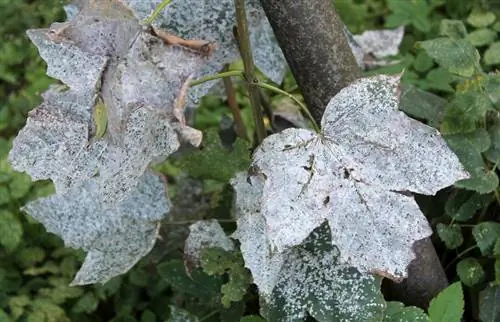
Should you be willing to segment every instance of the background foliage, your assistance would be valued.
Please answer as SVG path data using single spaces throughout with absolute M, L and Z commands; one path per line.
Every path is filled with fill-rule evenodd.
M 226 133 L 219 123 L 230 115 L 227 103 L 216 97 L 206 97 L 196 114 L 195 121 L 198 129 L 206 130 L 205 153 L 189 152 L 158 168 L 168 177 L 170 193 L 175 206 L 170 222 L 163 225 L 162 237 L 154 251 L 127 274 L 100 286 L 67 287 L 81 262 L 83 254 L 65 247 L 60 240 L 18 210 L 26 202 L 52 193 L 51 184 L 43 182 L 32 183 L 26 175 L 12 171 L 6 159 L 12 139 L 24 123 L 28 112 L 40 102 L 39 93 L 54 81 L 45 75 L 45 67 L 34 46 L 30 44 L 24 32 L 28 28 L 43 27 L 63 19 L 62 4 L 59 0 L 33 1 L 14 1 L 0 0 L 0 32 L 3 40 L 0 44 L 0 321 L 155 321 L 197 319 L 204 321 L 237 321 L 246 314 L 244 321 L 259 321 L 258 315 L 258 299 L 256 291 L 250 287 L 238 253 L 221 252 L 207 253 L 204 267 L 211 275 L 197 269 L 187 276 L 182 259 L 183 241 L 187 232 L 186 221 L 207 218 L 228 219 L 233 193 L 226 183 L 233 173 L 246 167 L 249 163 L 239 152 L 249 148 L 239 140 L 232 152 L 225 147 L 224 139 L 231 141 L 231 133 Z M 369 0 L 365 1 L 335 0 L 342 18 L 355 34 L 370 29 L 407 26 L 398 63 L 369 73 L 392 73 L 404 71 L 403 81 L 436 94 L 421 104 L 410 104 L 405 112 L 441 130 L 461 160 L 475 175 L 473 179 L 443 191 L 434 197 L 418 197 L 419 204 L 435 228 L 435 244 L 450 281 L 462 281 L 465 301 L 465 319 L 470 320 L 498 321 L 500 314 L 493 304 L 500 296 L 500 194 L 498 184 L 498 164 L 500 160 L 499 77 L 496 72 L 500 64 L 500 8 L 492 1 L 446 0 Z M 480 57 L 480 69 L 493 74 L 483 79 L 461 73 L 443 63 L 440 56 L 451 52 L 442 49 L 432 50 L 423 43 L 416 47 L 416 42 L 434 39 L 442 36 L 464 40 L 473 52 L 476 47 Z M 251 112 L 243 89 L 237 85 L 237 100 L 241 107 L 244 120 L 249 125 Z M 297 91 L 290 74 L 282 87 L 288 91 Z M 478 97 L 485 94 L 497 99 L 495 103 L 485 106 Z M 282 97 L 269 95 L 273 106 L 281 105 Z M 442 23 L 443 19 L 461 20 L 463 27 L 456 22 Z M 218 165 L 227 171 L 217 173 L 213 166 Z M 229 222 L 223 226 L 230 231 L 235 227 Z M 181 173 L 180 167 L 189 169 L 188 173 Z M 248 289 L 245 295 L 235 290 Z M 221 144 L 217 137 L 217 131 L 223 139 Z M 462 290 L 455 286 L 452 291 L 458 292 Z

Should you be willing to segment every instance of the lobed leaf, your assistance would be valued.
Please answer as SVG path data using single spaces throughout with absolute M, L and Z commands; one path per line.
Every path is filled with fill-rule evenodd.
M 363 272 L 374 272 L 397 280 L 406 277 L 406 267 L 414 257 L 412 246 L 415 241 L 427 237 L 431 234 L 427 221 L 408 191 L 426 194 L 433 194 L 460 179 L 468 177 L 458 159 L 449 149 L 437 131 L 405 116 L 402 112 L 398 111 L 399 77 L 377 76 L 356 81 L 333 98 L 327 107 L 322 122 L 322 133 L 318 135 L 303 129 L 289 129 L 268 137 L 255 152 L 249 176 L 258 176 L 264 179 L 263 194 L 259 208 L 267 224 L 263 233 L 267 237 L 274 252 L 282 252 L 303 242 L 311 232 L 325 221 L 329 223 L 333 244 L 339 249 L 342 260 Z

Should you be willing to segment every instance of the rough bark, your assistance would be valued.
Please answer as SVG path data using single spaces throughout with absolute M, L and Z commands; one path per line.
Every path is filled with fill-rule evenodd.
M 360 76 L 359 68 L 344 35 L 342 22 L 334 10 L 331 0 L 261 0 L 262 5 L 268 17 L 278 41 L 290 66 L 296 80 L 303 93 L 306 103 L 319 125 L 324 109 L 332 97 L 347 85 Z
M 360 72 L 343 31 L 343 24 L 336 12 L 330 0 L 260 0 L 280 45 L 291 68 L 293 74 L 304 96 L 305 101 L 315 119 L 319 124 L 325 108 L 331 98 L 347 85 L 360 76 Z M 425 239 L 416 243 L 414 248 L 418 257 L 412 262 L 409 268 L 409 277 L 401 284 L 386 282 L 384 286 L 384 293 L 391 299 L 426 308 L 431 299 L 441 290 L 447 286 L 448 282 L 430 239 Z

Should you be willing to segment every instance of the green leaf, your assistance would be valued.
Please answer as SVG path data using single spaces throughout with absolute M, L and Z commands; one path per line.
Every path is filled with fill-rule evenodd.
M 251 316 L 245 316 L 239 320 L 241 321 L 239 322 L 266 322 L 266 320 L 259 316 L 253 315 L 249 315 Z
M 487 28 L 482 28 L 484 29 L 478 29 L 472 32 L 467 36 L 467 40 L 473 45 L 477 47 L 485 46 L 494 42 L 496 38 L 496 32 L 492 30 Z
M 485 322 L 490 321 L 495 322 L 500 320 L 500 285 L 489 285 L 488 287 L 479 293 L 479 316 L 481 320 Z
M 27 321 L 32 322 L 38 322 L 42 321 L 49 322 L 70 322 L 69 318 L 66 315 L 64 310 L 60 307 L 46 300 L 39 299 L 35 299 L 31 304 L 32 310 L 33 313 L 29 315 Z
M 190 276 L 188 276 L 185 270 L 183 262 L 179 260 L 173 260 L 160 264 L 157 268 L 159 275 L 175 289 L 181 292 L 196 296 L 198 297 L 207 298 L 213 297 L 218 295 L 222 284 L 222 279 L 218 276 L 209 276 L 200 269 L 196 269 L 192 270 Z
M 168 320 L 166 321 L 171 322 L 198 322 L 199 318 L 186 310 L 170 305 L 170 316 Z
M 485 94 L 474 92 L 468 92 L 461 94 L 457 94 L 451 102 L 447 105 L 441 128 L 442 134 L 451 134 L 473 132 L 477 127 L 477 123 L 483 121 L 488 110 L 492 109 L 491 101 Z M 489 136 L 485 130 L 479 133 L 483 136 L 483 140 L 489 140 Z
M 450 72 L 443 68 L 439 67 L 431 70 L 426 76 L 424 81 L 427 89 L 432 89 L 447 92 L 453 93 L 455 92 L 454 88 L 449 84 L 454 81 L 454 77 Z
M 14 322 L 14 320 L 13 320 L 8 316 L 6 312 L 1 309 L 0 310 L 0 322 Z
M 236 302 L 241 301 L 252 281 L 249 271 L 245 268 L 243 259 L 239 253 L 223 250 L 225 249 L 215 247 L 213 248 L 206 248 L 202 250 L 201 257 L 201 265 L 204 271 L 205 272 L 210 275 L 221 275 L 228 274 L 228 282 L 221 286 L 222 299 L 222 303 L 225 308 L 228 308 L 231 304 L 231 302 Z
M 439 34 L 442 36 L 447 36 L 454 39 L 462 39 L 467 37 L 467 32 L 466 28 L 464 24 L 461 20 L 454 20 L 442 19 L 440 25 L 440 29 Z
M 22 268 L 27 268 L 32 266 L 43 261 L 45 257 L 45 250 L 40 247 L 24 247 L 16 252 L 16 261 L 18 265 Z
M 248 143 L 241 139 L 237 139 L 233 147 L 229 148 L 224 146 L 218 136 L 217 130 L 211 129 L 204 134 L 203 141 L 199 149 L 191 152 L 172 162 L 175 165 L 186 170 L 192 177 L 200 177 L 204 179 L 211 179 L 218 180 L 222 182 L 227 182 L 237 172 L 248 168 L 250 162 L 249 155 L 250 155 Z
M 428 17 L 429 12 L 433 9 L 428 5 L 427 1 L 420 0 L 414 1 L 387 0 L 387 6 L 393 12 L 386 18 L 386 27 L 393 28 L 410 23 L 419 30 L 423 32 L 429 32 L 431 29 L 431 23 Z
M 477 131 L 470 133 L 449 135 L 445 136 L 445 139 L 450 148 L 455 152 L 467 171 L 471 174 L 471 178 L 462 180 L 455 183 L 455 186 L 466 189 L 475 191 L 481 194 L 486 194 L 494 191 L 498 185 L 498 177 L 493 171 L 489 171 L 484 163 L 481 153 L 489 149 L 491 142 L 488 133 L 483 129 L 478 129 Z
M 461 282 L 457 282 L 452 284 L 438 294 L 431 302 L 428 311 L 430 318 L 430 322 L 460 322 L 463 314 L 464 306 L 463 292 L 462 289 Z
M 500 239 L 499 237 L 495 243 L 494 250 L 493 248 L 493 253 L 495 257 L 500 258 Z
M 497 122 L 487 130 L 490 136 L 492 144 L 489 150 L 487 150 L 484 154 L 487 159 L 494 164 L 496 164 L 500 162 L 500 122 Z
M 413 117 L 420 119 L 426 120 L 428 125 L 437 128 L 440 124 L 446 103 L 446 100 L 434 94 L 421 90 L 415 86 L 403 84 L 401 87 L 400 104 L 399 108 Z M 414 103 L 418 101 L 418 105 Z
M 457 224 L 448 225 L 440 223 L 438 223 L 436 228 L 440 238 L 445 244 L 448 249 L 454 249 L 462 245 L 463 241 L 463 237 L 460 226 Z
M 498 73 L 489 73 L 488 76 L 487 81 L 484 87 L 485 92 L 496 106 L 494 107 L 499 111 L 500 107 L 498 103 L 500 102 L 500 74 Z
M 472 10 L 466 21 L 471 25 L 477 28 L 479 28 L 486 27 L 490 25 L 494 22 L 496 18 L 494 13 L 490 11 L 485 11 L 478 7 L 477 7 Z
M 452 73 L 465 77 L 471 77 L 477 72 L 481 70 L 479 63 L 480 57 L 478 52 L 472 44 L 465 40 L 458 40 L 447 38 L 439 38 L 431 40 L 423 41 L 418 43 L 418 46 L 426 50 L 427 54 L 433 58 L 443 67 Z
M 12 296 L 8 301 L 8 308 L 10 309 L 12 317 L 16 320 L 23 315 L 26 309 L 26 307 L 30 304 L 31 300 L 27 295 L 20 295 L 18 296 Z
M 473 226 L 472 233 L 481 252 L 485 256 L 493 254 L 493 250 L 498 238 L 500 238 L 500 223 L 494 222 L 483 222 Z
M 434 64 L 434 62 L 432 58 L 424 51 L 420 51 L 417 55 L 413 64 L 413 66 L 416 71 L 421 73 L 426 72 L 432 68 Z
M 485 51 L 484 56 L 484 60 L 485 64 L 490 65 L 495 65 L 500 64 L 500 41 L 498 41 L 494 43 Z
M 485 276 L 485 273 L 483 268 L 477 259 L 473 258 L 465 258 L 460 261 L 457 265 L 456 270 L 459 277 L 462 283 L 470 287 L 471 287 L 483 281 Z
M 145 310 L 141 315 L 140 322 L 156 322 L 156 316 L 153 312 L 149 310 Z
M 427 314 L 420 308 L 409 306 L 411 307 L 405 307 L 403 303 L 397 302 L 388 302 L 387 305 L 386 314 L 383 321 L 386 322 L 428 322 L 429 318 Z
M 76 313 L 85 313 L 89 314 L 93 312 L 97 309 L 99 302 L 96 296 L 91 292 L 87 292 L 78 300 L 72 308 L 72 311 Z
M 32 181 L 30 177 L 24 173 L 14 172 L 13 172 L 11 176 L 11 181 L 9 184 L 9 188 L 12 198 L 19 199 L 23 197 L 28 193 L 31 188 L 32 184 Z
M 458 191 L 448 199 L 445 205 L 446 214 L 456 221 L 465 222 L 473 218 L 477 211 L 486 207 L 493 201 L 493 194 L 477 194 L 477 193 L 465 190 Z
M 16 215 L 6 210 L 0 210 L 0 244 L 6 251 L 11 252 L 16 249 L 22 240 L 23 234 L 23 229 L 22 225 L 20 221 Z

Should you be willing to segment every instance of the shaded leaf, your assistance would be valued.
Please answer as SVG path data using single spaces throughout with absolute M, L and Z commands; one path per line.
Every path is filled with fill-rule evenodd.
M 446 214 L 454 220 L 461 222 L 467 221 L 473 218 L 477 211 L 486 207 L 493 201 L 493 196 L 490 194 L 485 194 L 481 195 L 470 191 L 466 191 L 460 190 L 456 194 L 451 196 L 446 202 L 445 207 Z
M 420 119 L 426 120 L 431 127 L 438 128 L 441 121 L 444 110 L 444 106 L 446 105 L 446 100 L 434 94 L 422 90 L 416 87 L 417 86 L 403 84 L 402 86 L 400 98 L 400 109 L 411 116 Z
M 463 241 L 463 237 L 460 226 L 456 224 L 448 225 L 443 224 L 439 223 L 436 228 L 437 228 L 437 232 L 440 238 L 445 244 L 448 249 L 454 249 L 462 245 Z
M 488 110 L 492 108 L 491 102 L 487 96 L 481 93 L 473 92 L 468 92 L 466 93 L 456 95 L 452 101 L 447 105 L 441 129 L 444 134 L 450 134 L 472 132 L 477 128 L 477 123 L 483 120 Z
M 461 282 L 467 286 L 471 287 L 483 281 L 485 277 L 485 273 L 483 268 L 477 259 L 473 258 L 466 258 L 461 260 L 457 265 L 456 270 Z
M 181 260 L 172 260 L 158 265 L 157 269 L 160 276 L 174 288 L 179 291 L 202 298 L 208 298 L 216 296 L 219 292 L 223 281 L 217 276 L 210 276 L 201 271 L 201 269 L 193 269 L 188 277 L 184 265 Z
M 498 321 L 500 318 L 500 285 L 490 285 L 479 293 L 479 316 L 482 321 Z
M 7 252 L 11 252 L 15 250 L 22 241 L 23 233 L 23 228 L 22 224 L 15 214 L 7 210 L 0 210 L 0 244 Z
M 464 308 L 464 303 L 462 287 L 460 281 L 452 284 L 438 294 L 431 302 L 428 311 L 430 318 L 430 322 L 460 322 L 461 320 Z
M 232 148 L 228 148 L 223 145 L 218 135 L 216 130 L 210 130 L 205 133 L 204 138 L 199 150 L 190 152 L 172 162 L 179 167 L 186 170 L 191 176 L 198 177 L 205 179 L 214 179 L 223 182 L 227 182 L 236 172 L 244 170 L 250 164 L 249 153 L 250 155 L 248 142 L 238 138 Z
M 472 228 L 472 233 L 480 250 L 483 255 L 493 255 L 493 249 L 498 238 L 500 238 L 500 223 L 494 222 L 482 222 L 475 225 L 473 229 Z
M 492 144 L 490 148 L 484 154 L 489 161 L 495 164 L 499 163 L 500 161 L 500 122 L 497 122 L 492 126 L 488 129 L 488 133 L 489 133 Z

